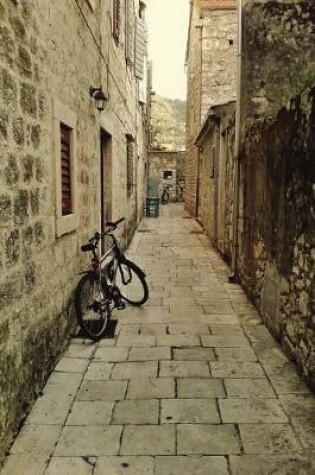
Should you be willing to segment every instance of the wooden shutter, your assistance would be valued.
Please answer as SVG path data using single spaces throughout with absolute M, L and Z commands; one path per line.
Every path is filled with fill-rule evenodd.
M 121 5 L 121 1 L 119 0 L 113 0 L 113 36 L 115 40 L 117 43 L 119 42 L 120 32 L 121 14 L 120 9 Z
M 61 150 L 61 188 L 62 210 L 62 216 L 68 215 L 72 213 L 71 185 L 71 128 L 68 127 L 61 123 L 60 126 Z
M 126 0 L 126 37 L 125 41 L 126 45 L 126 59 L 128 63 L 129 64 L 133 64 L 134 60 L 134 43 L 135 39 L 134 22 L 134 0 Z
M 146 43 L 147 45 L 146 37 L 146 33 L 145 22 L 142 18 L 137 18 L 136 31 L 135 59 L 135 76 L 140 80 L 144 79 L 144 59 L 146 52 Z
M 127 138 L 127 195 L 129 196 L 132 194 L 133 188 L 133 141 Z

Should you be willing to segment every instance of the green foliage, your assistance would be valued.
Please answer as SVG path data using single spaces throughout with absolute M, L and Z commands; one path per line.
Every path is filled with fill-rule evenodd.
M 158 96 L 155 96 L 152 102 L 151 139 L 151 149 L 155 150 L 176 151 L 180 151 L 185 149 L 185 127 L 186 105 L 185 101 L 170 99 Z

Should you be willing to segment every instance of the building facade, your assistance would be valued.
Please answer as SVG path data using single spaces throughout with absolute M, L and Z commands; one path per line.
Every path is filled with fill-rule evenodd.
M 210 107 L 235 99 L 236 95 L 236 29 L 237 25 L 236 0 L 194 0 L 191 4 L 190 18 L 186 57 L 188 90 L 187 101 L 186 134 L 185 183 L 185 208 L 194 216 L 200 215 L 201 190 L 200 177 L 201 170 L 200 155 L 194 142 L 206 118 Z
M 314 325 L 315 303 L 315 230 L 314 202 L 315 164 L 314 157 L 315 117 L 314 113 L 315 59 L 315 14 L 313 1 L 285 0 L 281 2 L 268 2 L 262 0 L 258 2 L 242 1 L 242 37 L 240 115 L 239 177 L 236 236 L 237 252 L 236 269 L 248 293 L 259 309 L 268 327 L 298 366 L 312 387 L 315 388 L 315 329 Z
M 232 102 L 211 107 L 195 141 L 195 153 L 201 163 L 197 184 L 192 188 L 197 205 L 195 213 L 215 246 L 231 265 L 231 280 L 241 282 L 269 329 L 297 366 L 312 388 L 315 388 L 314 318 L 315 310 L 315 197 L 314 193 L 315 173 L 314 148 L 315 126 L 315 23 L 313 1 L 285 0 L 278 2 L 241 0 L 239 14 L 239 23 L 238 86 L 236 106 Z M 198 44 L 192 44 L 189 56 L 199 55 Z M 188 195 L 186 206 L 193 215 L 195 209 Z
M 51 2 L 47 0 L 0 0 L 0 191 L 0 347 L 0 460 L 9 442 L 12 433 L 41 389 L 65 343 L 73 324 L 71 297 L 78 273 L 87 265 L 87 256 L 80 254 L 80 246 L 98 229 L 103 229 L 105 220 L 127 217 L 120 236 L 123 245 L 127 245 L 141 217 L 145 195 L 146 153 L 147 148 L 145 111 L 146 105 L 145 65 L 146 61 L 145 4 L 144 0 L 66 0 L 62 2 Z M 101 87 L 106 98 L 104 111 L 98 112 L 93 92 Z

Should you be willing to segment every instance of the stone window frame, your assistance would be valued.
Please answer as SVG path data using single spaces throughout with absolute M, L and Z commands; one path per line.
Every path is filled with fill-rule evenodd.
M 55 164 L 56 204 L 56 231 L 55 233 L 57 238 L 76 230 L 78 226 L 77 188 L 76 178 L 77 174 L 77 155 L 76 151 L 77 145 L 77 118 L 76 113 L 71 110 L 68 106 L 57 100 L 54 102 L 54 132 L 55 154 Z M 61 123 L 70 128 L 71 130 L 71 150 L 70 154 L 71 164 L 71 188 L 72 214 L 62 216 L 62 196 L 61 173 L 61 156 L 60 145 L 61 141 L 60 126 Z

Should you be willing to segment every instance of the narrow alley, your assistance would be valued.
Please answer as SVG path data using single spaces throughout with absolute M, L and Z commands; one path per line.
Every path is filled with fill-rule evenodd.
M 213 249 L 198 224 L 185 213 L 181 205 L 170 204 L 162 207 L 159 219 L 143 218 L 129 249 L 132 259 L 145 268 L 150 286 L 150 299 L 142 309 L 130 308 L 113 314 L 118 321 L 114 338 L 106 338 L 96 344 L 73 338 L 66 352 L 55 368 L 14 443 L 1 475 L 121 475 L 179 475 L 308 474 L 315 473 L 314 457 L 315 445 L 315 401 L 289 361 L 268 332 L 240 286 L 227 283 L 229 269 Z

